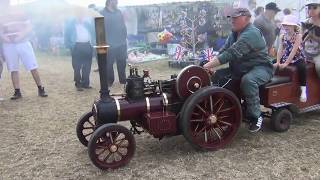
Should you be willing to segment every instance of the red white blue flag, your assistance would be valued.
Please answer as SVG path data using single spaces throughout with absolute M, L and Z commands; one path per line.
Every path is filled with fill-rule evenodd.
M 176 47 L 175 56 L 175 60 L 179 60 L 177 61 L 182 60 L 183 54 L 184 56 L 185 48 L 179 45 Z
M 208 61 L 209 61 L 213 58 L 214 54 L 213 48 L 208 48 L 204 50 L 203 51 L 204 56 L 205 54 L 204 59 Z

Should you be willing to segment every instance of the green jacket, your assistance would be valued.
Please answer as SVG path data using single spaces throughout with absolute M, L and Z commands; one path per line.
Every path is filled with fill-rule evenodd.
M 229 67 L 231 68 L 232 76 L 238 78 L 250 71 L 253 67 L 258 66 L 263 66 L 269 70 L 271 74 L 273 66 L 271 62 L 272 58 L 268 55 L 266 43 L 260 31 L 254 26 L 251 23 L 247 26 L 246 26 L 237 39 L 237 34 L 233 32 L 228 38 L 224 46 L 221 50 L 218 58 L 221 64 L 229 63 Z

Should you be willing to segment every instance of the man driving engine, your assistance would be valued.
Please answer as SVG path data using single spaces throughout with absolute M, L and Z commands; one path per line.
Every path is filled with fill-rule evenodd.
M 229 68 L 218 70 L 214 75 L 213 82 L 217 81 L 221 78 L 227 76 L 231 76 L 231 85 L 235 82 L 239 82 L 237 89 L 240 87 L 241 92 L 246 104 L 246 109 L 245 116 L 250 121 L 249 130 L 251 132 L 258 132 L 261 128 L 263 120 L 260 109 L 259 86 L 260 86 L 268 82 L 272 77 L 272 68 L 271 57 L 268 55 L 266 43 L 261 32 L 253 25 L 250 22 L 251 15 L 248 9 L 244 8 L 238 8 L 233 10 L 230 16 L 232 25 L 232 32 L 229 36 L 224 46 L 220 51 L 219 55 L 215 56 L 212 60 L 204 65 L 204 68 L 208 70 L 214 71 L 214 68 L 222 64 L 229 63 Z M 240 92 L 234 89 L 232 91 Z

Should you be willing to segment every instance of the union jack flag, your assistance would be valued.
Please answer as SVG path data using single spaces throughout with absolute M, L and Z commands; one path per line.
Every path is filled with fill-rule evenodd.
M 202 61 L 209 61 L 215 56 L 219 54 L 219 52 L 213 50 L 213 48 L 209 48 L 205 49 L 201 51 L 200 52 L 199 59 Z
M 213 58 L 214 54 L 213 48 L 208 48 L 204 50 L 203 49 L 203 53 L 204 57 L 203 56 L 204 59 L 202 60 L 206 60 L 209 61 Z
M 186 50 L 185 48 L 179 45 L 176 47 L 175 56 L 175 60 L 179 60 L 177 61 L 182 60 L 182 58 Z

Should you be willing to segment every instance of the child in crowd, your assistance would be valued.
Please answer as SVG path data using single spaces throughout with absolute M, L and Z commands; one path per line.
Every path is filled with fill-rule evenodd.
M 301 102 L 306 102 L 307 100 L 306 85 L 306 72 L 305 57 L 304 53 L 302 49 L 302 36 L 299 32 L 299 28 L 298 21 L 297 17 L 293 15 L 289 15 L 285 16 L 282 23 L 281 22 L 284 32 L 284 33 L 280 35 L 279 40 L 280 40 L 279 47 L 277 55 L 277 61 L 275 65 L 274 65 L 276 68 L 283 69 L 290 64 L 296 66 L 298 70 L 300 87 L 301 90 L 300 99 Z

